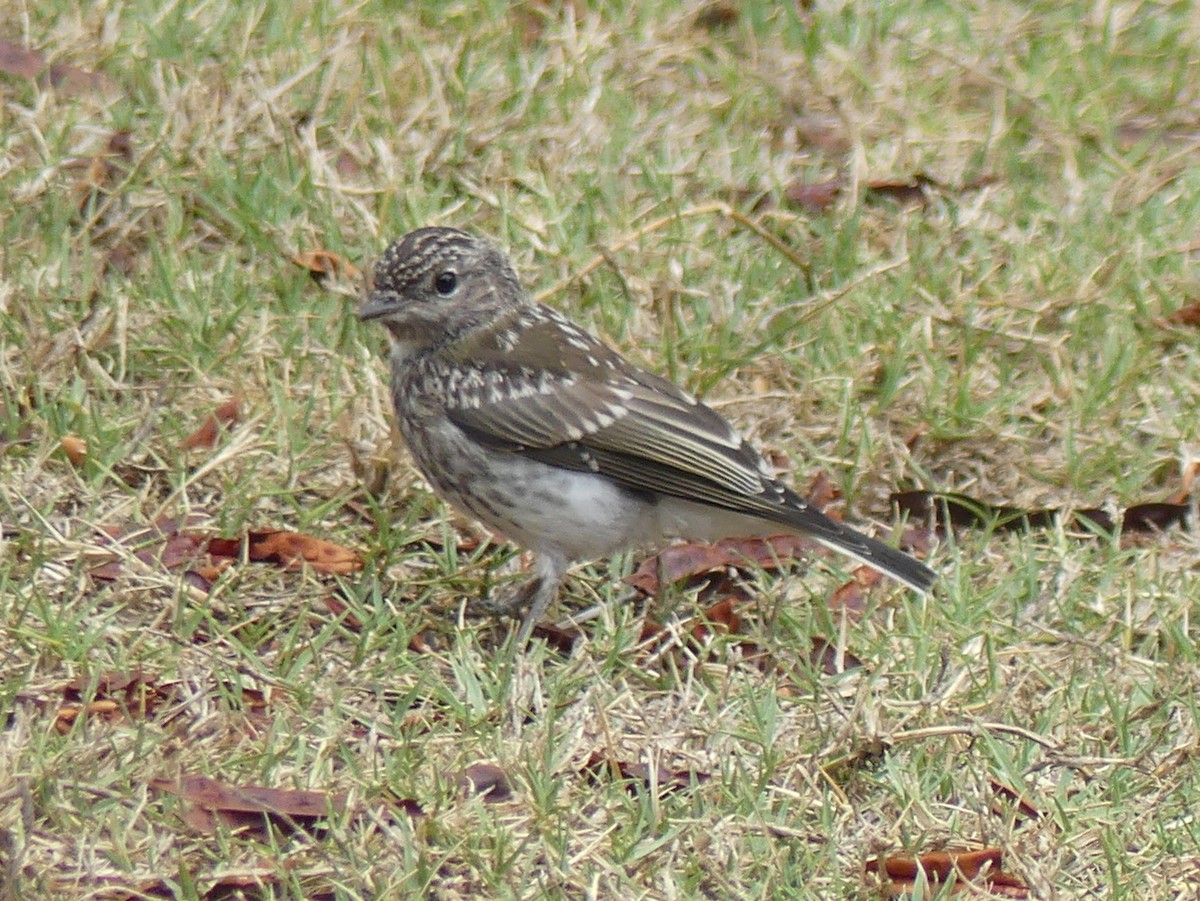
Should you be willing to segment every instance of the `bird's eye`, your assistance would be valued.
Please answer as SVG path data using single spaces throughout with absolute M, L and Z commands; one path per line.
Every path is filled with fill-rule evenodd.
M 434 286 L 437 293 L 442 296 L 449 296 L 453 294 L 457 287 L 457 275 L 452 271 L 445 271 L 436 276 Z

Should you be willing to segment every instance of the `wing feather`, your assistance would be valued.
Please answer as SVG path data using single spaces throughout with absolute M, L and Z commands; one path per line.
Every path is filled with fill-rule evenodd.
M 919 590 L 927 589 L 935 576 L 925 565 L 824 515 L 772 475 L 761 456 L 724 418 L 670 382 L 636 368 L 594 338 L 549 311 L 533 323 L 501 333 L 494 346 L 474 347 L 457 363 L 467 375 L 458 382 L 464 388 L 446 410 L 452 422 L 487 446 L 567 469 L 602 474 L 632 492 L 669 496 L 773 522 L 787 529 L 805 533 L 837 550 L 879 567 Z

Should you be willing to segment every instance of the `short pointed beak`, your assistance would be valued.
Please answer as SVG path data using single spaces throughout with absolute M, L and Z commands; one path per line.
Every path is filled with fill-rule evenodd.
M 358 317 L 360 321 L 367 321 L 377 319 L 386 315 L 395 308 L 395 298 L 390 294 L 378 292 L 371 292 L 358 311 Z

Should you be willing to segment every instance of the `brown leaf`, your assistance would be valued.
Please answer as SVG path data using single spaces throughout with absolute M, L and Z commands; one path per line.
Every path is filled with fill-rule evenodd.
M 147 566 L 159 565 L 169 570 L 198 559 L 203 551 L 207 539 L 191 531 L 183 531 L 184 526 L 205 520 L 202 514 L 190 514 L 182 518 L 161 518 L 151 525 L 131 524 L 107 527 L 103 530 L 107 540 L 101 543 L 117 546 Z M 124 570 L 125 562 L 119 554 L 113 560 L 91 568 L 89 572 L 92 578 L 109 581 L 119 578 Z
M 687 635 L 691 654 L 701 652 L 711 645 L 711 639 L 717 635 L 735 635 L 742 630 L 741 618 L 736 609 L 744 599 L 739 593 L 724 597 L 710 606 L 700 615 L 691 620 L 683 622 L 670 632 L 658 621 L 648 618 L 643 623 L 638 644 L 646 644 L 661 636 L 665 639 L 670 635 Z M 740 651 L 743 659 L 756 665 L 765 672 L 774 665 L 771 655 L 755 642 L 743 638 L 734 640 L 732 644 Z
M 418 654 L 430 654 L 434 653 L 434 647 L 424 633 L 419 632 L 412 635 L 409 641 L 407 648 L 410 652 Z
M 855 655 L 820 637 L 814 637 L 812 641 L 812 648 L 810 652 L 810 663 L 825 674 L 832 676 L 863 667 L 863 661 Z
M 478 763 L 467 767 L 456 781 L 459 791 L 465 796 L 480 795 L 486 803 L 498 803 L 511 800 L 513 796 L 513 790 L 505 772 L 500 767 L 490 764 Z
M 728 0 L 714 0 L 699 10 L 695 15 L 693 21 L 695 27 L 708 31 L 713 31 L 728 28 L 736 24 L 739 17 L 739 10 L 737 6 Z
M 795 182 L 785 188 L 783 194 L 785 200 L 797 205 L 812 213 L 818 213 L 823 212 L 832 206 L 844 187 L 844 181 L 839 178 L 828 181 L 817 183 L 809 183 Z
M 510 5 L 509 14 L 513 33 L 520 36 L 522 42 L 527 48 L 535 46 L 541 42 L 552 27 L 561 21 L 565 13 L 569 12 L 574 22 L 582 13 L 582 3 L 578 0 L 570 0 L 564 3 L 551 0 L 525 0 L 525 2 Z
M 93 682 L 90 676 L 82 674 L 66 684 L 63 689 L 64 702 L 56 714 L 55 728 L 65 735 L 79 716 L 100 717 L 113 723 L 130 717 L 145 718 L 174 694 L 172 686 L 157 684 L 157 678 L 138 669 L 131 673 L 108 671 L 101 673 L 96 680 L 94 693 L 89 700 L 84 694 Z
M 920 440 L 928 430 L 929 427 L 927 423 L 921 423 L 912 428 L 904 438 L 902 442 L 907 449 L 911 451 L 915 449 Z
M 77 719 L 82 716 L 88 718 L 102 718 L 111 722 L 123 718 L 123 712 L 120 705 L 116 701 L 110 700 L 99 700 L 83 704 L 65 704 L 59 707 L 55 720 L 55 729 L 61 734 L 67 734 Z
M 184 774 L 179 780 L 156 778 L 149 781 L 150 788 L 178 795 L 184 803 L 183 820 L 197 832 L 212 833 L 221 825 L 265 838 L 272 827 L 286 833 L 298 830 L 309 832 L 324 829 L 329 814 L 340 815 L 346 810 L 346 794 L 307 790 L 285 789 L 254 785 L 231 786 L 205 776 Z M 392 820 L 397 813 L 414 818 L 424 815 L 421 806 L 416 800 L 387 798 L 380 805 L 384 816 Z
M 806 500 L 812 505 L 828 513 L 826 509 L 832 503 L 841 497 L 841 491 L 825 469 L 819 469 L 810 480 L 804 495 Z
M 65 435 L 60 440 L 60 447 L 67 459 L 77 468 L 82 466 L 86 461 L 88 453 L 88 446 L 85 440 L 73 435 Z
M 868 566 L 860 566 L 855 570 L 853 579 L 839 587 L 826 603 L 830 610 L 836 612 L 845 611 L 853 621 L 857 621 L 865 613 L 869 590 L 879 584 L 884 579 L 878 571 Z
M 110 247 L 105 254 L 103 262 L 103 268 L 106 273 L 110 272 L 122 275 L 128 278 L 133 275 L 140 250 L 132 240 L 127 239 L 119 242 Z
M 239 422 L 240 416 L 241 395 L 234 395 L 231 399 L 217 407 L 203 422 L 182 444 L 182 448 L 186 450 L 214 447 L 223 427 L 229 427 Z
M 556 625 L 548 623 L 540 623 L 534 627 L 533 636 L 544 640 L 549 648 L 564 656 L 570 656 L 576 644 L 584 635 L 583 630 L 577 627 L 562 628 Z
M 44 54 L 8 41 L 0 40 L 0 72 L 20 77 L 33 78 L 44 75 L 49 84 L 67 94 L 79 94 L 87 91 L 98 90 L 107 92 L 114 87 L 113 83 L 103 75 L 86 71 L 63 63 L 51 64 L 47 71 L 47 62 Z
M 358 571 L 363 564 L 360 556 L 353 550 L 299 533 L 278 530 L 249 532 L 238 538 L 211 537 L 184 526 L 207 520 L 202 514 L 192 514 L 180 520 L 164 518 L 149 526 L 117 526 L 104 529 L 110 541 L 146 565 L 172 569 L 188 566 L 188 578 L 205 592 L 219 574 L 245 557 L 252 562 L 275 564 L 289 570 L 299 569 L 307 565 L 320 572 L 342 574 Z M 105 581 L 115 580 L 123 574 L 125 562 L 120 555 L 112 560 L 91 568 L 91 577 Z
M 879 873 L 887 878 L 889 897 L 898 898 L 907 894 L 922 875 L 931 883 L 943 883 L 953 878 L 970 882 L 973 896 L 982 893 L 985 897 L 1027 898 L 1031 896 L 1030 890 L 1020 879 L 1001 871 L 1002 851 L 994 847 L 975 851 L 935 851 L 916 855 L 897 855 L 868 861 L 866 871 Z
M 664 794 L 705 782 L 711 778 L 711 774 L 690 769 L 671 770 L 659 765 L 652 770 L 647 764 L 623 761 L 598 752 L 593 752 L 581 767 L 581 771 L 598 781 L 605 778 L 629 780 L 632 784 L 629 789 L 633 790 L 638 786 L 648 789 L 655 787 Z
M 85 177 L 75 190 L 77 197 L 77 205 L 82 212 L 92 203 L 97 195 L 107 191 L 127 173 L 133 162 L 133 147 L 131 133 L 126 130 L 119 130 L 112 133 L 104 151 L 85 161 L 86 173 Z
M 1190 504 L 1151 502 L 1127 507 L 1122 517 L 1122 531 L 1159 532 L 1176 525 L 1186 527 L 1190 526 Z
M 1163 324 L 1170 325 L 1192 327 L 1200 326 L 1200 301 L 1194 301 L 1165 316 L 1162 320 Z
M 845 154 L 851 149 L 852 142 L 842 119 L 833 114 L 808 113 L 800 116 L 789 123 L 795 134 L 797 146 L 802 149 L 811 148 L 819 151 L 832 159 Z
M 305 251 L 291 257 L 292 262 L 306 270 L 314 280 L 319 282 L 331 275 L 339 275 L 355 280 L 362 279 L 362 273 L 357 267 L 341 255 L 331 251 L 317 249 Z
M 712 633 L 714 626 L 726 633 L 736 633 L 741 631 L 741 619 L 737 612 L 735 599 L 725 598 L 705 610 L 702 620 L 692 628 L 692 636 L 698 640 L 702 640 Z
M 208 543 L 208 551 L 216 557 L 241 558 L 243 546 L 250 561 L 272 563 L 288 570 L 301 569 L 306 565 L 319 572 L 345 574 L 359 570 L 364 565 L 361 557 L 354 551 L 336 544 L 299 533 L 287 531 L 250 531 L 241 539 L 213 538 Z
M 339 153 L 335 159 L 334 167 L 338 174 L 344 178 L 349 179 L 354 179 L 363 175 L 364 171 L 364 166 L 349 152 L 344 150 Z
M 890 199 L 902 204 L 924 204 L 928 198 L 928 189 L 941 187 L 936 181 L 923 174 L 918 174 L 911 179 L 906 181 L 877 180 L 868 182 L 866 186 L 866 194 Z
M 1028 798 L 1016 789 L 999 781 L 993 777 L 989 777 L 988 781 L 993 791 L 999 796 L 1014 805 L 1022 818 L 1037 820 L 1042 818 L 1043 814 Z M 999 803 L 993 803 L 993 810 L 999 815 L 1004 815 L 1004 811 Z
M 920 556 L 929 554 L 938 538 L 938 531 L 936 527 L 925 525 L 906 525 L 900 537 L 898 544 L 901 549 L 914 553 Z
M 891 497 L 891 501 L 900 511 L 921 519 L 932 518 L 939 527 L 990 527 L 998 531 L 1052 528 L 1066 517 L 1065 528 L 1085 533 L 1112 532 L 1118 523 L 1110 512 L 1102 508 L 1075 509 L 1068 514 L 1059 508 L 1031 509 L 989 503 L 958 493 L 915 490 L 895 493 Z M 1132 532 L 1157 532 L 1176 525 L 1190 527 L 1190 505 L 1153 502 L 1127 507 L 1120 519 L 1121 530 Z
M 177 782 L 161 778 L 149 781 L 152 788 L 178 795 L 185 803 L 185 821 L 196 831 L 213 832 L 220 823 L 231 829 L 246 830 L 258 835 L 266 835 L 268 823 L 287 832 L 297 828 L 307 830 L 320 826 L 329 814 L 340 814 L 345 810 L 346 795 L 308 790 L 282 789 L 256 785 L 230 786 L 205 776 L 184 774 Z
M 54 63 L 49 67 L 47 83 L 64 94 L 76 96 L 88 93 L 112 94 L 117 86 L 105 75 L 62 63 Z
M 32 78 L 38 75 L 46 65 L 45 58 L 41 53 L 4 40 L 0 40 L 0 72 L 21 77 Z
M 113 670 L 101 672 L 96 679 L 95 697 L 109 697 L 122 696 L 126 703 L 133 703 L 138 697 L 144 697 L 145 690 L 153 688 L 157 681 L 156 677 L 139 669 L 129 672 Z M 84 693 L 93 681 L 89 675 L 81 674 L 66 684 L 63 690 L 64 699 L 78 701 L 83 700 Z
M 686 543 L 672 545 L 641 563 L 635 573 L 625 579 L 627 583 L 649 596 L 657 595 L 663 585 L 670 585 L 728 567 L 743 569 L 754 566 L 767 570 L 777 569 L 781 564 L 806 556 L 819 546 L 815 541 L 796 535 L 779 535 L 766 538 L 728 539 L 714 544 Z
M 350 610 L 349 606 L 340 598 L 335 595 L 327 595 L 323 600 L 326 609 L 336 617 L 340 618 L 342 623 L 348 628 L 355 631 L 361 631 L 362 623 Z

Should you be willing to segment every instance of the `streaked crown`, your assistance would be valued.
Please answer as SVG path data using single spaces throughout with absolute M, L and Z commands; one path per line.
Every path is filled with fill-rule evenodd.
M 374 267 L 372 288 L 358 314 L 361 320 L 378 320 L 407 348 L 416 350 L 450 341 L 464 332 L 484 325 L 507 309 L 531 304 L 506 257 L 493 243 L 457 229 L 428 227 L 413 231 L 390 245 Z

